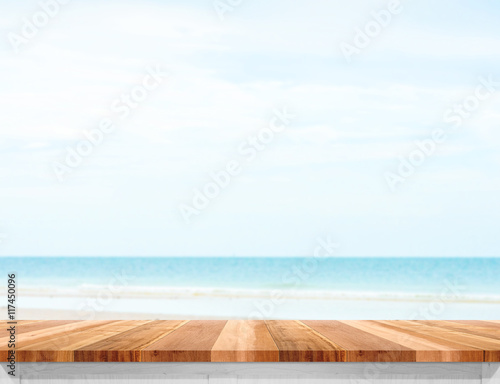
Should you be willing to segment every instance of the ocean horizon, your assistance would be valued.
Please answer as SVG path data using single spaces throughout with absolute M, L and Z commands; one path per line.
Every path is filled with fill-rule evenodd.
M 20 308 L 29 309 L 32 317 L 50 316 L 51 311 L 71 311 L 74 317 L 85 318 L 91 309 L 92 313 L 100 312 L 101 317 L 108 313 L 162 315 L 169 318 L 243 318 L 256 314 L 266 318 L 389 318 L 426 317 L 425 313 L 415 314 L 436 307 L 440 315 L 450 318 L 492 318 L 500 316 L 500 258 L 409 258 L 367 257 L 363 258 L 341 257 L 320 258 L 306 257 L 99 257 L 17 257 L 9 259 L 9 273 L 15 272 L 17 276 Z
M 35 287 L 40 290 L 51 289 L 64 290 L 105 287 L 114 279 L 131 291 L 135 287 L 145 289 L 171 288 L 178 291 L 187 288 L 238 289 L 244 291 L 296 290 L 300 291 L 371 292 L 388 292 L 414 294 L 433 294 L 451 284 L 457 285 L 464 295 L 500 296 L 500 258 L 428 257 L 424 258 L 362 257 L 334 257 L 324 258 L 302 257 L 87 257 L 9 257 L 8 272 L 17 272 L 20 288 Z

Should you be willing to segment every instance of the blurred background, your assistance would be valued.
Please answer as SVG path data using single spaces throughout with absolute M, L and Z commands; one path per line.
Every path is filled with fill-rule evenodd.
M 499 318 L 499 241 L 499 137 L 500 45 L 499 4 L 493 1 L 298 1 L 94 1 L 19 1 L 0 4 L 0 74 L 0 145 L 2 156 L 0 167 L 0 249 L 2 274 L 18 272 L 20 308 L 26 318 L 88 317 L 87 308 L 97 317 L 142 316 L 206 318 L 261 316 L 267 318 L 403 318 L 416 317 Z M 112 293 L 108 285 L 123 273 L 133 276 Z

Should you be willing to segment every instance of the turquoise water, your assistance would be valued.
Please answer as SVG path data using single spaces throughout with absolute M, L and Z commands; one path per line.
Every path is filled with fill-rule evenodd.
M 106 286 L 115 275 L 127 274 L 129 287 L 186 287 L 266 290 L 270 289 L 328 291 L 372 292 L 437 293 L 449 283 L 460 285 L 462 294 L 500 295 L 500 258 L 327 258 L 323 259 L 305 258 L 191 258 L 104 257 L 100 258 L 68 257 L 58 258 L 19 257 L 0 260 L 5 273 L 13 271 L 17 273 L 19 287 L 64 287 Z

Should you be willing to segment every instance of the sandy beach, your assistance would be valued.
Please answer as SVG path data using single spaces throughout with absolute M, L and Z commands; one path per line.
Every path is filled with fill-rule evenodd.
M 18 309 L 17 316 L 18 320 L 80 320 L 78 311 L 70 310 L 38 309 L 25 309 Z M 142 320 L 146 319 L 151 320 L 169 320 L 188 319 L 188 316 L 168 314 L 138 313 L 114 312 L 95 312 L 95 320 Z M 6 307 L 0 307 L 1 313 L 6 313 Z M 202 319 L 218 319 L 215 317 L 205 317 Z
M 370 319 L 494 319 L 500 318 L 500 305 L 496 302 L 481 302 L 453 300 L 441 300 L 438 296 L 433 300 L 385 300 L 369 299 L 359 300 L 307 299 L 287 298 L 277 301 L 269 297 L 196 297 L 172 299 L 127 297 L 121 296 L 99 301 L 94 297 L 58 297 L 24 296 L 19 301 L 17 312 L 17 319 L 27 320 L 36 319 L 69 319 L 82 320 L 115 319 L 261 319 Z M 6 314 L 6 307 L 0 309 L 1 313 Z

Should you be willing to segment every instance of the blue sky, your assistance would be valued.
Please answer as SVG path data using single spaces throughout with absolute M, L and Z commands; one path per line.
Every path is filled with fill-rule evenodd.
M 470 97 L 485 78 L 500 82 L 500 5 L 493 1 L 401 1 L 400 10 L 348 63 L 339 46 L 353 43 L 359 27 L 362 31 L 390 1 L 284 1 L 244 0 L 220 19 L 211 1 L 75 1 L 60 5 L 44 26 L 14 50 L 12 33 L 22 37 L 25 20 L 31 21 L 48 1 L 4 1 L 0 6 L 1 140 L 0 231 L 3 235 L 0 255 L 34 255 L 283 256 L 312 254 L 318 237 L 329 235 L 340 244 L 338 256 L 498 256 L 499 189 L 500 87 L 479 103 L 458 128 L 453 130 L 443 117 L 449 109 Z M 230 160 L 240 163 L 241 172 L 187 224 L 179 207 L 192 204 L 194 189 L 201 190 L 211 181 L 210 174 L 224 169 Z M 54 164 L 63 164 L 68 150 L 87 138 L 83 132 L 96 129 L 103 119 L 112 119 L 116 127 L 61 183 L 54 170 Z M 415 141 L 428 139 L 436 129 L 448 130 L 447 139 L 393 191 L 385 180 L 416 148 Z M 286 109 L 295 117 L 250 161 L 238 151 L 239 146 L 268 127 L 275 110 Z M 116 100 L 142 83 L 151 69 L 158 67 L 167 75 L 124 119 L 111 107 Z

